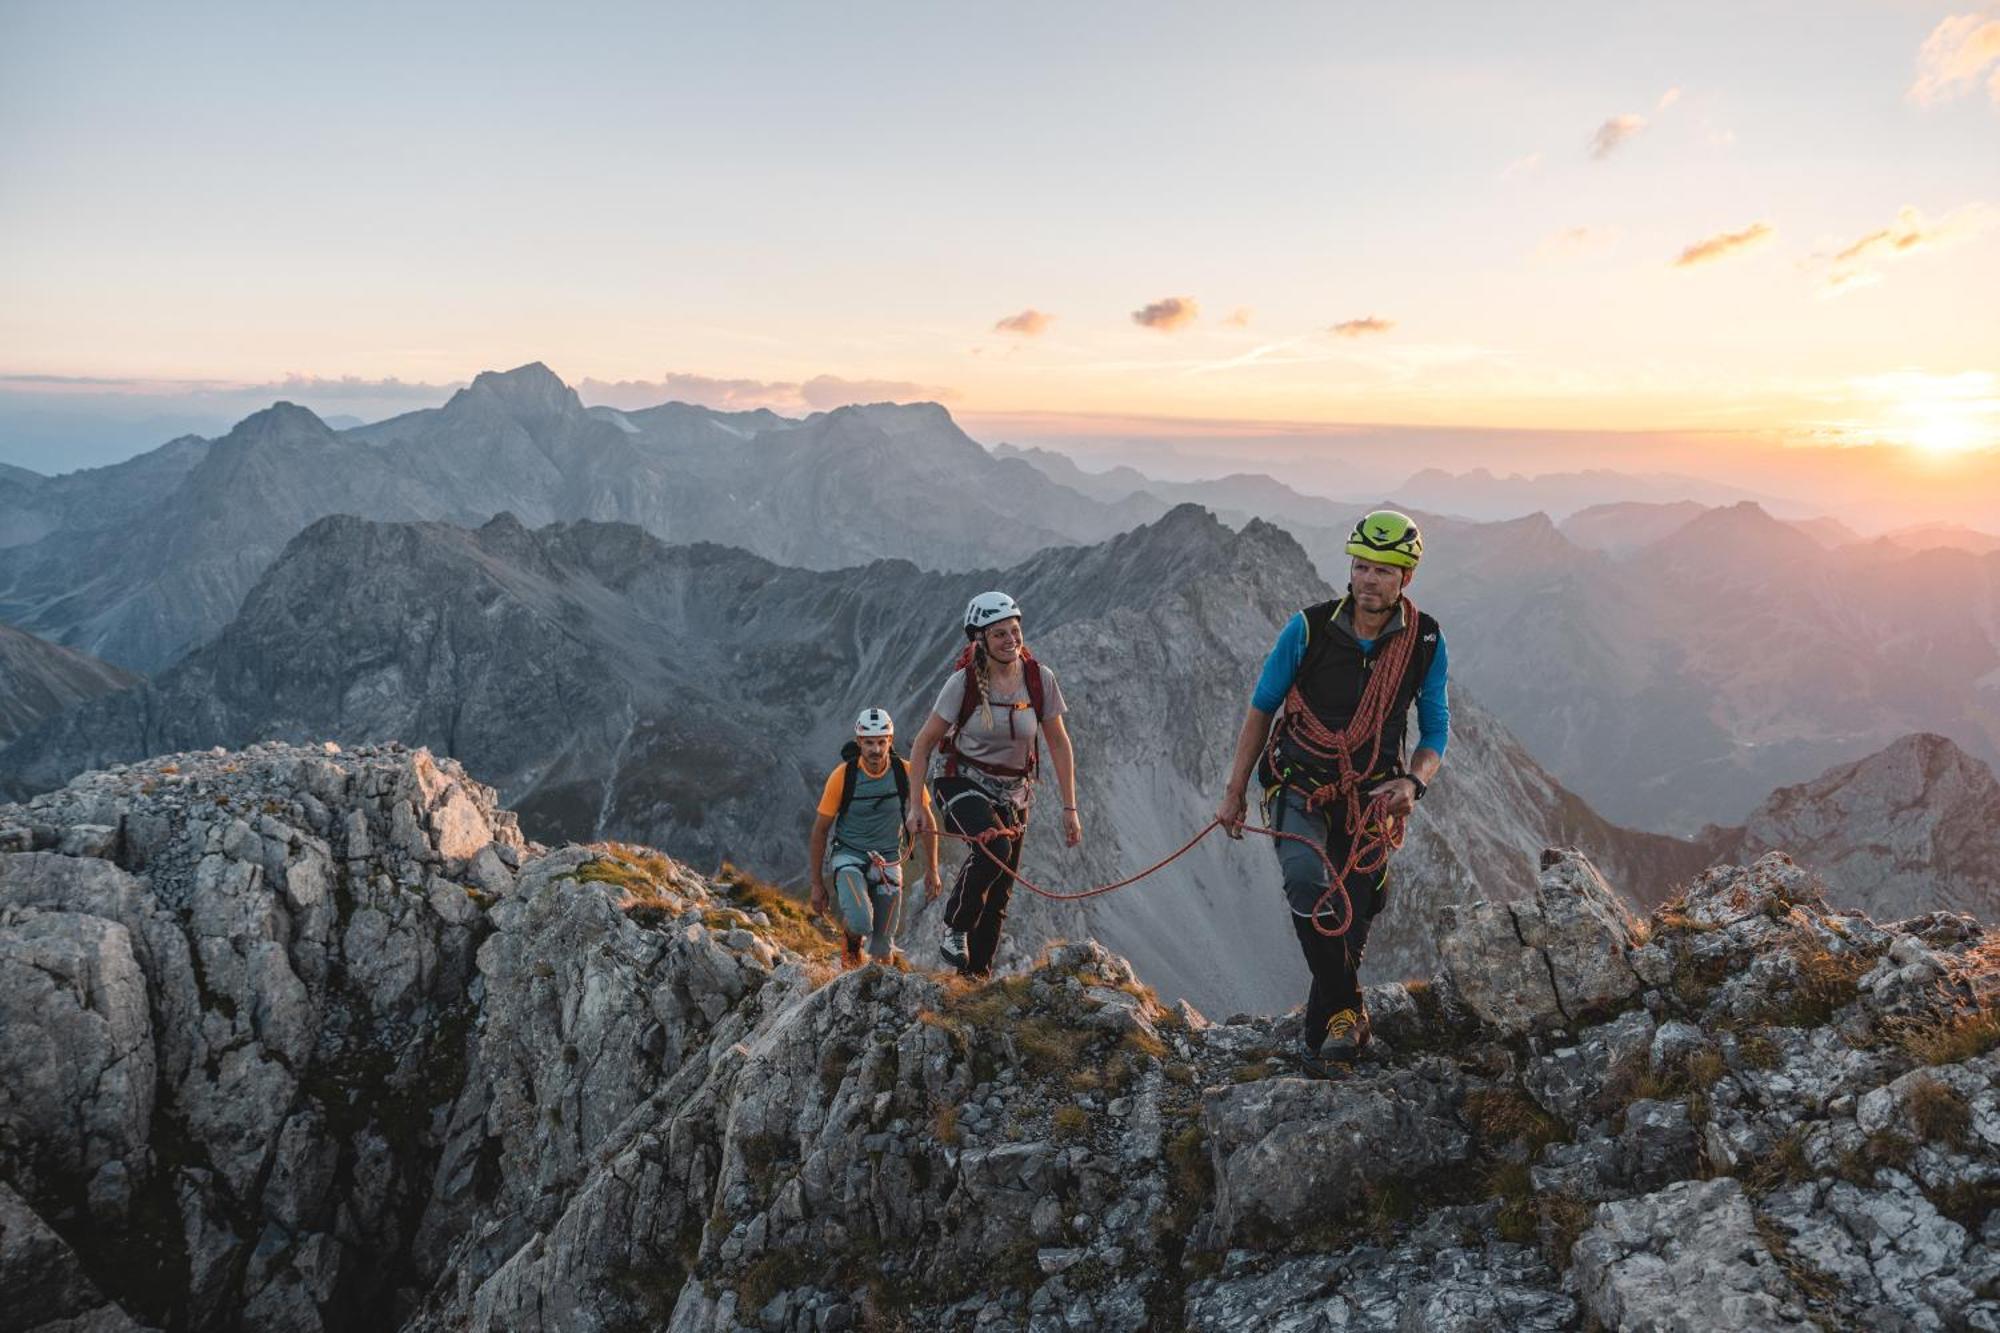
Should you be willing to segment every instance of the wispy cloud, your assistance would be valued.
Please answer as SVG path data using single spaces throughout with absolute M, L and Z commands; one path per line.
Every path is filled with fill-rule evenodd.
M 1031 308 L 1027 308 L 1016 314 L 1002 318 L 993 325 L 993 331 L 1032 338 L 1042 334 L 1054 319 L 1053 315 Z
M 1673 262 L 1673 267 L 1690 267 L 1714 261 L 1761 244 L 1774 234 L 1774 227 L 1760 221 L 1738 231 L 1720 233 L 1687 246 Z
M 1254 313 L 1251 307 L 1245 306 L 1240 306 L 1233 309 L 1230 313 L 1222 322 L 1225 327 L 1238 328 L 1246 328 L 1250 326 Z
M 1677 102 L 1682 97 L 1682 89 L 1677 86 L 1667 90 L 1658 101 L 1655 108 L 1656 114 L 1663 113 Z
M 1502 172 L 1503 178 L 1510 178 L 1538 170 L 1543 160 L 1543 154 L 1537 150 L 1514 160 Z
M 1198 305 L 1192 297 L 1171 296 L 1150 303 L 1131 314 L 1132 321 L 1142 326 L 1170 333 L 1194 321 L 1198 315 Z
M 1609 228 L 1578 225 L 1558 231 L 1542 241 L 1536 252 L 1538 258 L 1553 259 L 1571 256 L 1603 248 L 1613 239 L 1614 232 Z
M 822 410 L 849 404 L 888 401 L 946 401 L 958 396 L 952 388 L 898 380 L 852 379 L 823 374 L 804 382 L 799 389 L 800 395 L 809 406 Z
M 1916 207 L 1904 205 L 1890 225 L 1867 233 L 1831 255 L 1821 294 L 1830 296 L 1882 281 L 1881 264 L 1898 262 L 1961 242 L 1988 229 L 1999 215 L 1989 206 L 1976 200 L 1930 221 Z
M 1972 13 L 1945 18 L 1928 36 L 1918 55 L 1918 75 L 1907 95 L 1920 104 L 1929 104 L 1969 92 L 1984 75 L 1988 94 L 2000 106 L 2000 15 Z M 1990 76 L 1986 76 L 1988 65 L 1994 67 Z
M 886 401 L 946 401 L 958 396 L 951 388 L 897 380 L 849 379 L 824 373 L 804 381 L 770 381 L 757 379 L 717 377 L 669 371 L 656 380 L 604 381 L 586 378 L 574 386 L 585 403 L 633 411 L 675 400 L 731 412 L 767 409 L 786 415 L 859 403 Z
M 406 381 L 397 377 L 369 378 L 354 376 L 330 377 L 292 373 L 278 379 L 262 381 L 214 379 L 164 379 L 116 376 L 73 376 L 26 373 L 0 374 L 0 388 L 49 394 L 83 393 L 163 397 L 250 399 L 309 399 L 321 401 L 400 400 L 427 403 L 439 402 L 464 385 L 462 381 L 442 384 Z
M 1609 118 L 1600 125 L 1589 141 L 1588 150 L 1590 158 L 1601 161 L 1607 158 L 1620 147 L 1645 129 L 1648 123 L 1644 117 L 1630 112 Z
M 1329 327 L 1328 331 L 1338 336 L 1352 338 L 1383 334 L 1392 330 L 1396 324 L 1393 320 L 1383 319 L 1372 314 L 1364 317 L 1346 320 Z

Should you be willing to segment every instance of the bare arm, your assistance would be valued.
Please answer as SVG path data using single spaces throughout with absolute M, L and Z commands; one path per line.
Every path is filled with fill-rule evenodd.
M 1063 718 L 1058 716 L 1044 720 L 1042 726 L 1043 736 L 1048 748 L 1062 798 L 1066 846 L 1076 846 L 1081 842 L 1082 830 L 1076 793 L 1074 748 Z
M 922 782 L 928 770 L 933 753 L 948 729 L 947 721 L 933 712 L 927 716 L 913 743 L 909 765 L 913 781 Z M 916 800 L 911 802 L 907 817 L 907 825 L 912 835 L 918 838 L 930 837 L 932 865 L 935 865 L 936 846 L 935 827 L 927 802 Z
M 1240 839 L 1247 808 L 1247 788 L 1250 777 L 1265 747 L 1273 722 L 1273 716 L 1252 705 L 1248 708 L 1238 739 L 1225 789 L 1216 815 L 1229 837 Z
M 832 816 L 816 814 L 809 841 L 809 871 L 811 887 L 811 905 L 815 911 L 825 912 L 829 904 L 827 889 L 824 879 L 824 867 L 828 836 L 834 820 Z

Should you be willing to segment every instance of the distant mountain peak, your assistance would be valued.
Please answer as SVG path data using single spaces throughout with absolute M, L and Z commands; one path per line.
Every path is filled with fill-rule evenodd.
M 446 412 L 474 407 L 496 407 L 510 415 L 528 418 L 579 415 L 585 411 L 576 392 L 543 363 L 535 361 L 505 372 L 486 371 L 477 375 L 471 385 L 455 394 L 445 407 Z
M 244 418 L 225 437 L 227 441 L 244 444 L 277 438 L 304 435 L 318 437 L 332 435 L 330 428 L 310 409 L 282 400 Z

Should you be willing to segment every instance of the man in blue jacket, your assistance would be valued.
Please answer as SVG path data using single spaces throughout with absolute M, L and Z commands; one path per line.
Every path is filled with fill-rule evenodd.
M 1218 816 L 1230 836 L 1241 838 L 1251 773 L 1260 778 L 1265 823 L 1282 831 L 1307 836 L 1323 848 L 1336 870 L 1348 864 L 1356 837 L 1379 836 L 1379 821 L 1408 815 L 1440 770 L 1449 734 L 1446 644 L 1437 623 L 1404 596 L 1422 555 L 1421 533 L 1408 515 L 1379 509 L 1360 520 L 1344 549 L 1351 559 L 1346 594 L 1291 616 L 1265 662 L 1241 731 Z M 1295 930 L 1312 977 L 1302 1031 L 1301 1066 L 1311 1076 L 1325 1076 L 1350 1066 L 1370 1041 L 1370 1026 L 1357 975 L 1372 918 L 1387 904 L 1387 862 L 1352 870 L 1344 882 L 1352 909 L 1351 925 L 1341 934 L 1338 895 L 1330 895 L 1326 864 L 1307 845 L 1281 838 L 1275 841 Z M 1370 717 L 1360 738 L 1350 735 L 1378 663 L 1401 664 L 1400 678 L 1378 684 L 1379 731 Z M 1404 763 L 1408 712 L 1413 703 L 1420 719 L 1416 749 Z M 1333 734 L 1353 742 L 1345 762 L 1330 758 L 1326 741 Z M 1351 814 L 1379 798 L 1376 816 L 1355 827 Z

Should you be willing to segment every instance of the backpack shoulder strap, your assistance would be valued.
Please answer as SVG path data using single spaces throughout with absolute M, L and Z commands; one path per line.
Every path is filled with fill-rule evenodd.
M 843 784 L 838 817 L 844 817 L 850 806 L 859 777 L 860 760 L 858 753 L 846 757 L 844 761 Z
M 1021 653 L 1023 665 L 1024 683 L 1038 723 L 1043 719 L 1045 707 L 1042 671 L 1039 662 L 1028 652 L 1024 646 Z
M 891 750 L 891 763 L 899 801 L 903 817 L 907 819 L 911 790 L 911 782 L 908 761 Z
M 968 643 L 954 664 L 954 669 L 964 672 L 964 681 L 956 717 L 954 721 L 954 730 L 961 729 L 971 717 L 977 706 L 977 698 L 973 684 L 973 645 Z

